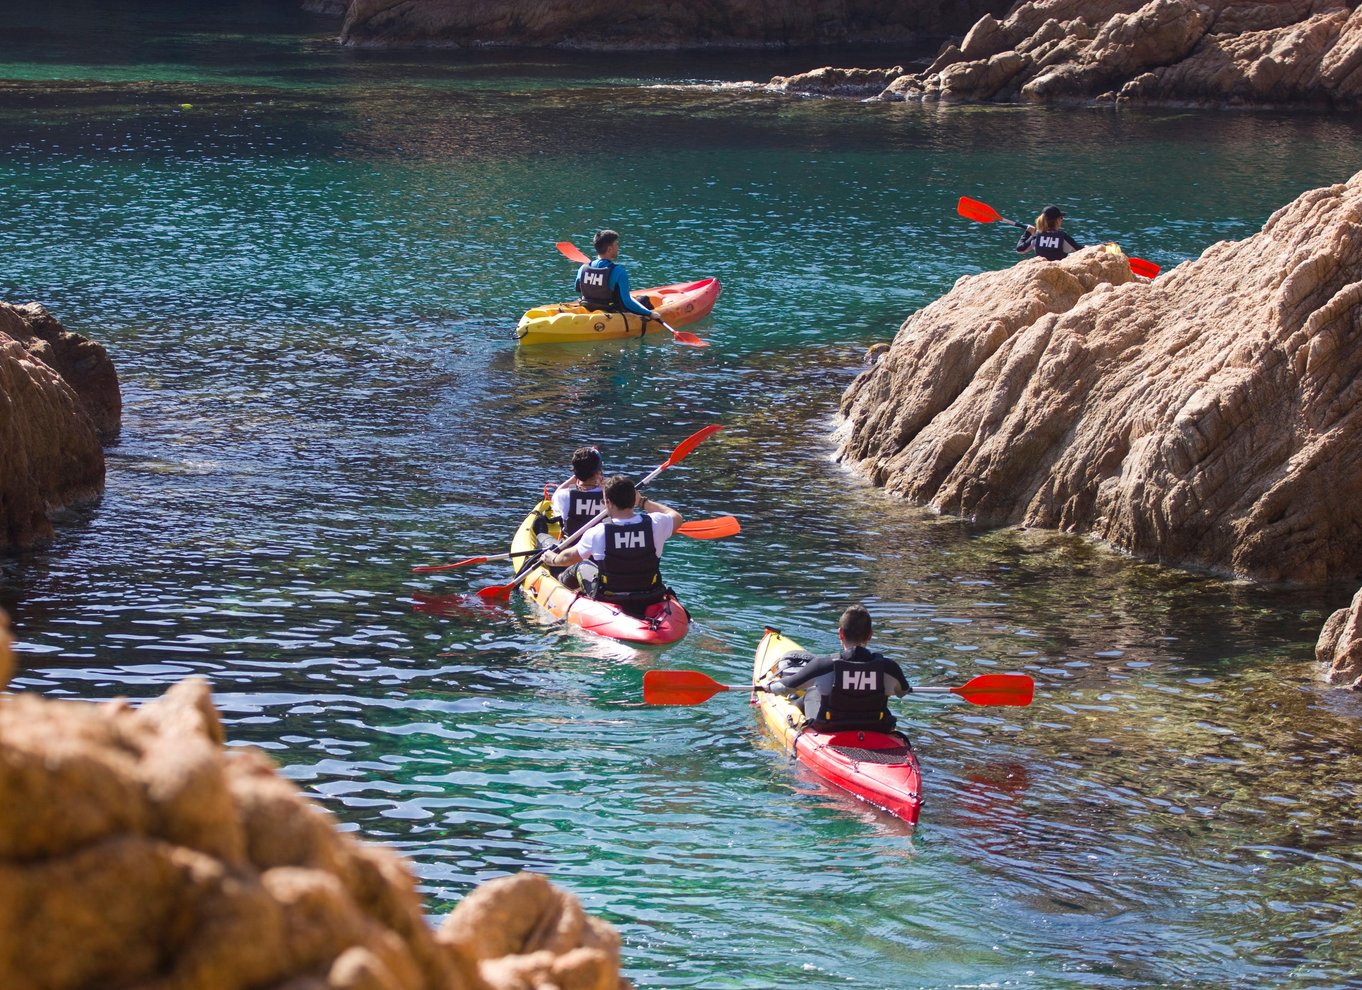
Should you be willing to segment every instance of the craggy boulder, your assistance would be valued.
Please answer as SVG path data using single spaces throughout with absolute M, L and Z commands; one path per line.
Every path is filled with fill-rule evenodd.
M 63 508 L 96 500 L 104 488 L 104 461 L 102 443 L 112 441 L 120 431 L 121 403 L 117 374 L 103 346 L 65 330 L 37 303 L 19 307 L 0 302 L 0 551 L 23 548 L 52 537 L 51 515 Z
M 1151 282 L 1133 277 L 1119 252 L 1091 247 L 1057 263 L 1031 258 L 1006 270 L 962 278 L 948 294 L 907 319 L 886 354 L 848 388 L 841 401 L 838 457 L 890 491 L 949 513 L 989 521 L 1091 533 L 1120 549 L 1166 563 L 1196 566 L 1270 582 L 1362 582 L 1362 369 L 1362 172 L 1347 183 L 1308 192 L 1272 216 L 1261 232 L 1241 242 L 1224 242 Z
M 309 802 L 256 751 L 224 747 L 224 732 L 203 681 L 190 680 L 136 710 L 125 703 L 90 704 L 19 695 L 0 698 L 0 981 L 5 990 L 86 990 L 93 987 L 135 987 L 141 990 L 620 990 L 618 939 L 608 926 L 585 915 L 576 899 L 538 877 L 520 876 L 492 883 L 470 894 L 438 935 L 427 925 L 410 872 L 398 856 L 338 831 L 333 820 Z M 8 663 L 8 648 L 0 641 L 0 675 Z
M 1358 590 L 1349 607 L 1337 610 L 1330 616 L 1322 630 L 1316 646 L 1316 658 L 1326 666 L 1328 681 L 1337 684 L 1349 684 L 1354 691 L 1362 691 L 1362 590 Z
M 1307 104 L 1345 108 L 1362 106 L 1362 15 L 1357 0 L 1030 0 L 1017 4 L 1002 19 L 985 13 L 958 43 L 947 44 L 929 67 L 892 78 L 878 99 L 956 102 L 1040 102 L 1226 106 Z

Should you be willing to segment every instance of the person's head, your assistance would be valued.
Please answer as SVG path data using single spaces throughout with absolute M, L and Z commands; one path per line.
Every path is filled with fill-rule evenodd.
M 848 646 L 858 646 L 866 644 L 872 637 L 872 624 L 871 617 L 867 609 L 861 605 L 852 605 L 844 611 L 839 621 L 839 635 L 843 643 Z
M 1035 226 L 1038 231 L 1048 231 L 1060 229 L 1064 216 L 1060 208 L 1054 205 L 1048 205 L 1036 219 Z
M 574 477 L 580 481 L 588 482 L 597 478 L 602 471 L 602 461 L 598 450 L 593 447 L 580 447 L 572 454 L 572 470 Z
M 619 241 L 619 235 L 616 231 L 609 229 L 603 229 L 596 233 L 594 239 L 594 249 L 599 257 L 612 257 L 618 253 Z
M 637 501 L 637 490 L 631 479 L 617 475 L 606 479 L 603 485 L 603 492 L 608 503 L 618 509 L 632 509 Z

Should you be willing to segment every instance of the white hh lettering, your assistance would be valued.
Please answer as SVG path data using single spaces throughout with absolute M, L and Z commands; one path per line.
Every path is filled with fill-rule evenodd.
M 604 502 L 599 501 L 586 501 L 579 503 L 581 509 L 584 513 L 588 513 L 594 515 L 598 514 L 604 510 Z
M 606 273 L 602 270 L 594 270 L 588 269 L 583 275 L 583 283 L 596 287 L 603 287 L 606 283 Z
M 646 547 L 646 535 L 641 531 L 635 531 L 633 532 L 623 532 L 615 534 L 614 544 L 616 549 L 638 549 Z
M 852 691 L 872 691 L 878 689 L 878 673 L 874 671 L 858 671 L 848 670 L 843 672 L 843 688 Z

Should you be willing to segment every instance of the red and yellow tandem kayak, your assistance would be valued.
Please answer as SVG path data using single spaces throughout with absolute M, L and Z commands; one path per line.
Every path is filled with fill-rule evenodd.
M 788 697 L 755 691 L 754 696 L 763 724 L 788 752 L 822 778 L 913 825 L 918 821 L 922 800 L 921 772 L 915 755 L 903 736 L 875 731 L 822 732 L 807 728 L 802 708 Z M 752 683 L 763 683 L 776 673 L 781 658 L 801 647 L 776 631 L 768 629 L 756 649 Z
M 583 596 L 563 585 L 545 567 L 536 566 L 521 586 L 522 591 L 553 616 L 597 634 L 626 642 L 656 645 L 672 643 L 681 640 L 688 631 L 690 617 L 680 602 L 670 595 L 661 602 L 647 607 L 642 617 L 632 615 L 615 605 Z M 549 534 L 556 540 L 561 536 L 559 521 L 552 514 L 551 503 L 545 499 L 525 519 L 512 540 L 511 558 L 514 568 L 537 551 L 536 524 L 543 530 L 546 520 Z
M 663 324 L 629 313 L 591 311 L 575 303 L 559 303 L 529 309 L 520 319 L 516 333 L 519 344 L 567 343 L 622 338 L 664 332 Z M 675 328 L 694 323 L 710 313 L 721 291 L 721 286 L 717 278 L 707 278 L 697 281 L 645 289 L 632 293 L 634 298 L 648 297 L 664 322 Z

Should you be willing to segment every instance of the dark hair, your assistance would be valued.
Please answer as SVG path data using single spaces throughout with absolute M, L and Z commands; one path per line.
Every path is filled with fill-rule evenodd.
M 603 487 L 605 497 L 611 504 L 621 509 L 633 507 L 636 501 L 637 493 L 634 483 L 627 477 L 616 475 L 605 480 Z
M 611 229 L 602 229 L 595 234 L 594 239 L 594 248 L 598 254 L 603 250 L 619 240 L 619 234 L 615 231 Z
M 853 644 L 863 644 L 871 638 L 872 630 L 872 623 L 870 614 L 864 606 L 858 604 L 848 607 L 841 616 L 839 623 L 839 630 L 846 641 Z
M 593 447 L 579 447 L 572 455 L 572 473 L 578 480 L 585 481 L 589 480 L 602 470 L 602 460 L 598 451 Z

